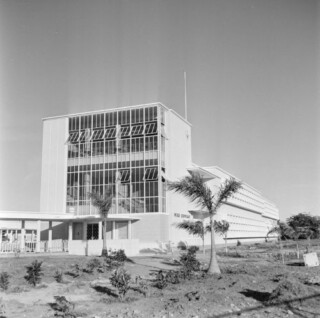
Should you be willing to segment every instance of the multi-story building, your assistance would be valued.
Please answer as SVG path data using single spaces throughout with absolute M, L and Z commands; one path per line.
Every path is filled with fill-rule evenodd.
M 185 176 L 190 171 L 198 170 L 207 173 L 206 177 L 215 187 L 228 175 L 219 168 L 200 168 L 192 164 L 191 151 L 191 125 L 174 111 L 159 103 L 63 116 L 43 119 L 43 160 L 41 198 L 41 211 L 49 213 L 66 213 L 72 222 L 73 240 L 86 239 L 101 239 L 101 222 L 98 217 L 98 211 L 91 203 L 88 193 L 112 194 L 114 199 L 107 228 L 107 237 L 111 240 L 136 240 L 139 248 L 154 246 L 159 242 L 171 241 L 176 242 L 191 239 L 185 233 L 175 228 L 174 224 L 191 215 L 187 212 L 191 207 L 187 199 L 166 191 L 166 181 Z M 275 220 L 279 217 L 276 208 L 265 200 L 255 189 L 245 186 L 235 199 L 230 201 L 227 206 L 233 210 L 227 215 L 232 225 L 229 233 L 234 233 L 233 237 L 260 238 L 265 236 L 268 226 L 266 220 Z M 267 215 L 265 204 L 271 206 L 272 213 Z M 243 236 L 241 231 L 246 231 L 247 235 Z
M 100 253 L 102 245 L 102 222 L 97 210 L 91 203 L 89 193 L 110 194 L 114 197 L 108 220 L 107 229 L 108 245 L 112 248 L 124 248 L 130 256 L 146 248 L 159 247 L 159 244 L 171 241 L 176 244 L 180 242 L 199 243 L 198 239 L 190 237 L 187 233 L 176 228 L 176 223 L 193 218 L 188 211 L 195 209 L 186 198 L 166 190 L 166 181 L 175 180 L 195 171 L 201 174 L 215 192 L 219 186 L 230 174 L 217 167 L 200 167 L 192 163 L 191 124 L 175 112 L 160 103 L 149 104 L 47 118 L 43 119 L 43 143 L 41 197 L 40 211 L 54 220 L 62 222 L 52 227 L 56 237 L 61 237 L 67 232 L 69 237 L 69 252 L 77 254 L 91 254 Z M 223 205 L 217 216 L 218 219 L 225 219 L 230 223 L 229 240 L 256 240 L 264 238 L 268 230 L 279 217 L 277 207 L 262 197 L 258 191 L 244 184 L 240 192 Z

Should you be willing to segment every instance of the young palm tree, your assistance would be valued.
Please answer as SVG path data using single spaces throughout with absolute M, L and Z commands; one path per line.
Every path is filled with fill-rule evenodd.
M 177 228 L 186 230 L 189 234 L 200 237 L 202 240 L 202 244 L 203 254 L 205 254 L 204 243 L 204 237 L 208 230 L 204 225 L 202 221 L 198 221 L 192 222 L 194 221 L 188 221 L 186 220 L 177 224 Z
M 107 243 L 107 232 L 106 234 L 107 228 L 107 219 L 112 205 L 112 201 L 113 197 L 109 192 L 104 195 L 105 196 L 98 194 L 100 193 L 91 192 L 93 193 L 88 193 L 92 203 L 92 205 L 96 207 L 103 221 L 103 241 L 102 256 L 108 256 Z
M 279 219 L 276 226 L 269 230 L 266 236 L 267 239 L 269 235 L 274 233 L 278 234 L 278 238 L 281 256 L 282 256 L 282 262 L 284 265 L 285 260 L 284 259 L 284 254 L 282 240 L 285 239 L 289 238 L 289 239 L 294 237 L 294 233 L 293 229 L 286 224 L 287 223 L 281 222 Z
M 231 196 L 239 190 L 241 186 L 241 182 L 237 181 L 233 178 L 229 179 L 223 184 L 220 186 L 219 191 L 214 195 L 211 190 L 202 177 L 199 174 L 195 173 L 190 176 L 187 176 L 180 180 L 175 182 L 171 182 L 167 185 L 169 189 L 182 194 L 189 198 L 191 202 L 193 202 L 203 209 L 209 212 L 211 235 L 210 264 L 209 264 L 208 273 L 212 274 L 216 273 L 220 273 L 220 269 L 217 261 L 215 245 L 214 229 L 214 225 L 213 218 L 222 204 Z
M 214 231 L 219 234 L 224 236 L 225 242 L 225 252 L 227 255 L 228 251 L 227 240 L 227 235 L 230 225 L 227 221 L 223 220 L 221 221 L 214 221 Z

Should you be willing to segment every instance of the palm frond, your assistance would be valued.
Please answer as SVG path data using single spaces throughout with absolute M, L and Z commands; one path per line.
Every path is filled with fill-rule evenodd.
M 230 225 L 227 221 L 223 220 L 221 221 L 214 221 L 214 231 L 219 234 L 222 235 L 223 235 L 228 232 Z
M 98 193 L 92 192 L 93 193 L 88 193 L 90 200 L 91 198 L 92 205 L 96 207 L 101 217 L 107 217 L 112 206 L 112 201 L 113 197 L 112 195 L 108 193 L 104 195 L 102 195 Z
M 186 230 L 189 234 L 201 237 L 202 239 L 207 231 L 206 228 L 201 221 L 194 221 L 196 222 L 190 221 L 186 221 L 181 222 L 176 225 L 177 228 L 180 229 Z
M 215 202 L 213 214 L 217 211 L 222 204 L 222 203 L 226 201 L 235 193 L 240 190 L 242 186 L 241 182 L 234 179 L 235 178 L 230 178 L 225 181 L 220 187 L 218 193 L 212 196 L 212 200 Z
M 198 173 L 194 173 L 190 176 L 187 176 L 180 180 L 175 182 L 168 182 L 168 189 L 181 194 L 189 198 L 190 201 L 195 203 L 200 207 L 209 211 L 209 213 L 212 209 L 212 194 L 211 190 L 205 183 L 204 179 Z

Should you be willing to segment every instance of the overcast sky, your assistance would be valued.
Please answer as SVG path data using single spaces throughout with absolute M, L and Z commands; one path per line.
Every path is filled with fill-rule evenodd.
M 301 211 L 320 215 L 319 96 L 320 2 L 311 0 L 123 0 L 0 0 L 0 210 L 24 210 L 39 211 L 41 174 L 42 136 L 42 118 L 51 116 L 160 101 L 180 114 L 184 115 L 184 91 L 183 72 L 187 71 L 188 85 L 188 119 L 193 125 L 192 134 L 193 162 L 205 166 L 218 165 L 259 190 L 279 207 L 281 219 Z

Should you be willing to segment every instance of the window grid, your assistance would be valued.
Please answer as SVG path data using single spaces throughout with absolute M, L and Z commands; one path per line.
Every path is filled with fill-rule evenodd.
M 159 155 L 158 139 L 158 107 L 149 107 L 116 112 L 69 118 L 68 158 L 73 159 L 78 157 L 80 161 L 70 161 L 71 166 L 67 176 L 67 206 L 78 207 L 77 213 L 87 214 L 85 207 L 91 204 L 87 192 L 92 191 L 103 194 L 109 191 L 115 195 L 114 202 L 119 207 L 112 206 L 113 213 L 134 213 L 159 212 L 159 200 L 164 201 L 163 193 L 159 194 L 158 166 L 159 162 L 157 154 L 145 155 L 151 151 L 155 151 Z M 116 182 L 116 172 L 120 172 L 120 182 Z M 85 176 L 84 172 L 88 172 L 89 177 Z M 119 133 L 117 139 L 117 124 Z M 120 157 L 117 164 L 118 153 Z M 102 161 L 98 160 L 100 156 Z M 149 165 L 157 165 L 152 167 Z M 129 203 L 129 211 L 127 206 Z

